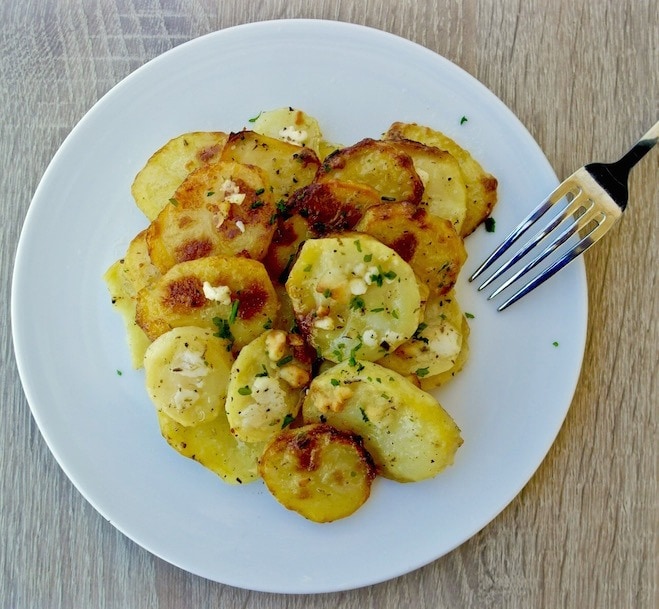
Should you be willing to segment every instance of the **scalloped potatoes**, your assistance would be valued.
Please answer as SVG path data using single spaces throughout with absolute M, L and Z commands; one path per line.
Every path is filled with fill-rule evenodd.
M 278 503 L 314 522 L 331 522 L 354 513 L 367 500 L 376 475 L 404 483 L 432 478 L 453 463 L 463 437 L 450 415 L 428 391 L 451 380 L 467 362 L 469 327 L 453 289 L 467 254 L 462 239 L 487 217 L 496 201 L 496 181 L 461 147 L 442 133 L 410 123 L 394 123 L 381 140 L 367 138 L 344 148 L 325 141 L 318 121 L 299 109 L 282 108 L 260 114 L 251 129 L 229 134 L 197 132 L 177 136 L 155 153 L 136 177 L 131 192 L 149 223 L 131 242 L 124 256 L 103 275 L 116 307 L 124 319 L 134 366 L 144 365 L 146 390 L 157 411 L 160 431 L 171 448 L 211 470 L 228 483 L 241 484 L 261 478 Z

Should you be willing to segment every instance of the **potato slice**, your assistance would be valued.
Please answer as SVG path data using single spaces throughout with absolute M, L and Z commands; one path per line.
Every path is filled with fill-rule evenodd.
M 111 301 L 114 308 L 120 315 L 124 324 L 129 351 L 133 368 L 137 369 L 142 367 L 144 354 L 151 341 L 136 322 L 136 303 L 134 289 L 126 271 L 126 263 L 124 259 L 120 259 L 110 266 L 103 277 L 111 297 Z
M 397 373 L 372 362 L 359 362 L 356 366 L 344 361 L 313 379 L 303 405 L 303 417 L 305 424 L 324 422 L 339 429 L 357 434 L 363 438 L 364 444 L 382 475 L 401 482 L 416 481 L 431 478 L 453 463 L 455 454 L 462 442 L 460 431 L 454 421 L 434 398 Z
M 468 337 L 469 339 L 470 328 L 466 318 L 463 317 L 461 327 L 461 334 L 462 338 L 460 351 L 451 367 L 445 371 L 435 375 L 424 376 L 423 378 L 419 378 L 419 382 L 422 389 L 426 391 L 430 391 L 444 385 L 453 379 L 464 367 L 469 358 L 470 351 Z
M 139 233 L 130 243 L 124 257 L 124 269 L 126 277 L 129 282 L 132 295 L 135 297 L 140 290 L 148 285 L 160 275 L 160 271 L 152 262 L 149 253 L 147 241 L 147 230 L 145 229 Z
M 271 327 L 276 317 L 278 305 L 275 291 L 264 267 L 260 262 L 245 258 L 214 256 L 177 264 L 164 275 L 137 294 L 136 321 L 152 341 L 174 327 L 187 326 L 196 326 L 212 330 L 222 338 L 228 339 L 236 352 L 263 332 L 265 328 Z
M 317 120 L 303 111 L 290 107 L 284 107 L 261 112 L 253 122 L 252 129 L 255 133 L 277 139 L 299 146 L 310 148 L 320 157 L 323 138 L 320 126 Z
M 287 217 L 278 217 L 274 233 L 270 245 L 263 262 L 274 283 L 281 285 L 285 284 L 300 247 L 305 240 L 314 236 L 311 232 L 307 220 L 298 214 Z
M 148 228 L 146 237 L 151 261 L 163 274 L 176 263 L 213 255 L 242 255 L 258 260 L 264 256 L 269 246 L 274 230 L 275 207 L 268 187 L 267 176 L 257 168 L 231 162 L 218 162 L 201 168 L 191 173 L 176 191 L 171 204 L 166 206 Z
M 264 442 L 294 421 L 297 416 L 303 392 L 311 380 L 311 366 L 314 354 L 310 352 L 301 336 L 287 333 L 281 330 L 269 330 L 245 346 L 239 353 L 231 370 L 225 409 L 232 432 L 241 440 L 247 442 Z
M 190 326 L 173 329 L 159 336 L 146 350 L 144 362 L 147 393 L 157 409 L 182 425 L 189 426 L 205 421 L 210 421 L 223 412 L 233 357 L 227 348 L 227 341 L 214 336 L 210 330 Z
M 366 210 L 382 203 L 380 194 L 371 187 L 361 184 L 330 180 L 319 183 L 314 183 L 298 190 L 292 195 L 287 204 L 287 209 L 289 213 L 300 215 L 306 220 L 311 231 L 317 237 L 325 236 L 332 233 L 345 231 L 354 228 Z
M 392 124 L 385 137 L 389 139 L 405 139 L 412 140 L 447 151 L 457 160 L 461 168 L 467 194 L 466 215 L 460 232 L 463 237 L 468 235 L 476 229 L 490 214 L 497 200 L 497 181 L 495 177 L 485 171 L 472 155 L 453 140 L 440 132 L 417 124 L 396 122 Z
M 246 484 L 259 478 L 258 469 L 258 460 L 264 448 L 264 444 L 240 442 L 230 431 L 226 416 L 223 411 L 214 419 L 186 427 L 175 421 L 162 412 L 158 412 L 158 420 L 161 432 L 168 444 L 181 455 L 196 461 L 216 474 L 229 484 Z
M 391 143 L 367 138 L 351 146 L 341 149 L 330 155 L 324 160 L 315 181 L 321 183 L 329 180 L 353 183 L 368 186 L 380 194 L 382 201 L 408 201 L 414 203 L 420 203 L 423 192 L 423 183 L 415 170 L 412 160 L 408 155 L 401 152 Z
M 368 235 L 356 233 L 347 233 L 337 237 L 307 240 L 303 245 L 286 284 L 300 329 L 323 358 L 336 362 L 348 359 L 376 360 L 411 337 L 421 320 L 422 312 L 421 292 L 413 270 L 395 251 Z
M 381 205 L 368 209 L 355 229 L 373 236 L 396 251 L 404 260 L 410 264 L 420 281 L 426 285 L 431 295 L 444 295 L 453 288 L 467 256 L 462 238 L 457 234 L 450 221 L 436 217 L 423 208 L 407 203 L 394 203 Z
M 378 361 L 379 364 L 396 371 L 405 376 L 414 375 L 419 379 L 436 376 L 453 368 L 462 350 L 464 316 L 453 291 L 443 297 L 435 297 L 428 300 L 425 309 L 424 320 L 417 329 L 412 338 Z
M 285 507 L 314 522 L 321 523 L 331 522 L 351 515 L 368 499 L 375 471 L 371 458 L 364 449 L 360 438 L 352 434 L 339 431 L 327 425 L 316 424 L 294 429 L 288 429 L 275 436 L 265 449 L 259 463 L 259 471 L 266 485 L 275 498 Z
M 311 183 L 320 164 L 318 158 L 312 149 L 299 146 L 250 131 L 242 131 L 230 135 L 221 157 L 223 161 L 233 161 L 258 167 L 268 176 L 269 188 L 275 204 L 282 204 L 296 189 Z
M 397 149 L 411 157 L 416 171 L 424 185 L 423 200 L 426 204 L 430 213 L 434 216 L 449 220 L 459 234 L 466 215 L 466 189 L 462 172 L 458 161 L 447 151 L 410 140 L 391 140 Z
M 136 176 L 131 189 L 133 197 L 138 207 L 149 220 L 153 220 L 168 203 L 176 190 L 190 172 L 204 165 L 217 160 L 228 138 L 228 134 L 221 132 L 189 132 L 172 139 L 150 157 L 145 165 Z

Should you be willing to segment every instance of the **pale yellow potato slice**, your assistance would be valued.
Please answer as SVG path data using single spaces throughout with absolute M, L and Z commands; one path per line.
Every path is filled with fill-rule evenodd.
M 411 267 L 392 249 L 366 234 L 347 233 L 340 236 L 307 240 L 303 245 L 287 280 L 286 287 L 301 331 L 322 357 L 337 362 L 349 359 L 376 360 L 410 338 L 421 320 L 423 312 L 421 291 Z
M 216 474 L 227 483 L 236 485 L 252 482 L 260 477 L 258 471 L 258 460 L 264 448 L 264 444 L 240 442 L 231 432 L 225 414 L 221 413 L 214 419 L 191 426 L 184 426 L 172 419 L 162 412 L 158 412 L 158 420 L 161 432 L 168 444 L 181 455 L 196 461 Z
M 310 148 L 303 148 L 297 145 L 251 131 L 242 131 L 231 134 L 222 152 L 221 160 L 226 161 L 232 161 L 257 167 L 265 173 L 268 179 L 269 189 L 276 204 L 282 205 L 295 190 L 312 182 L 320 163 L 314 151 Z
M 327 370 L 313 380 L 303 405 L 303 417 L 305 424 L 323 422 L 342 430 L 358 434 L 382 475 L 401 482 L 419 481 L 433 477 L 453 463 L 456 452 L 462 443 L 460 431 L 454 421 L 435 399 L 398 373 L 372 362 L 358 362 L 357 366 L 345 361 Z
M 426 378 L 434 377 L 453 368 L 462 352 L 464 316 L 453 291 L 444 296 L 430 298 L 426 304 L 424 319 L 412 337 L 391 353 L 378 360 L 379 364 L 406 376 L 414 375 L 421 381 Z
M 463 237 L 473 232 L 490 214 L 497 200 L 497 182 L 496 178 L 484 170 L 471 154 L 450 138 L 439 131 L 412 123 L 397 122 L 392 124 L 385 137 L 389 139 L 406 139 L 415 141 L 447 151 L 457 160 L 460 165 L 466 189 L 466 214 L 460 232 Z
M 240 440 L 247 442 L 259 442 L 266 441 L 293 422 L 297 416 L 303 393 L 311 379 L 311 368 L 314 354 L 306 346 L 301 336 L 278 330 L 268 330 L 247 345 L 240 351 L 231 369 L 225 408 L 231 430 Z
M 113 307 L 120 315 L 124 324 L 127 342 L 133 368 L 137 369 L 142 367 L 144 354 L 151 341 L 136 321 L 136 298 L 132 284 L 127 277 L 125 259 L 120 259 L 111 265 L 103 276 L 105 283 L 110 294 Z
M 227 340 L 214 336 L 211 330 L 190 326 L 173 329 L 159 336 L 147 349 L 144 357 L 145 381 L 148 395 L 157 409 L 182 425 L 189 426 L 211 420 L 224 413 L 224 406 L 229 380 L 229 376 L 234 359 L 229 350 Z
M 176 190 L 190 172 L 202 166 L 217 160 L 228 138 L 228 134 L 221 132 L 188 132 L 172 139 L 150 157 L 145 165 L 136 176 L 131 187 L 131 191 L 136 204 L 149 220 L 155 219 L 159 212 L 166 206 Z
M 436 217 L 449 220 L 459 234 L 466 217 L 466 189 L 462 172 L 458 161 L 447 151 L 410 140 L 389 140 L 395 145 L 397 149 L 411 157 L 416 171 L 424 186 L 424 190 L 422 199 L 430 213 Z

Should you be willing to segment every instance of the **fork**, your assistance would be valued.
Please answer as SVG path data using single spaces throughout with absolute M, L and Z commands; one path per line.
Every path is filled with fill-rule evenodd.
M 516 284 L 529 272 L 578 233 L 579 241 L 564 252 L 557 253 L 558 258 L 541 271 L 504 301 L 496 310 L 502 311 L 543 283 L 597 242 L 616 222 L 622 215 L 628 203 L 628 179 L 631 169 L 649 152 L 659 139 L 659 122 L 656 122 L 628 152 L 614 163 L 593 163 L 583 166 L 565 180 L 537 207 L 521 222 L 469 277 L 470 282 L 479 277 L 507 252 L 514 243 L 556 205 L 559 212 L 515 253 L 506 258 L 478 288 L 480 292 L 519 263 L 523 265 L 495 289 L 487 298 L 491 300 Z M 528 256 L 534 256 L 527 263 L 523 259 Z M 562 208 L 557 203 L 566 200 Z M 531 250 L 542 250 L 535 255 Z

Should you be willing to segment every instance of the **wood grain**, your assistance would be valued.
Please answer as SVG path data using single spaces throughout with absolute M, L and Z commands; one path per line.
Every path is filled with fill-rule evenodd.
M 194 607 L 390 609 L 402 607 L 526 608 L 548 607 L 652 609 L 658 605 L 657 379 L 659 375 L 659 255 L 658 154 L 654 152 L 632 175 L 629 210 L 618 228 L 587 256 L 590 315 L 588 341 L 580 383 L 563 429 L 541 468 L 511 505 L 480 533 L 446 557 L 396 580 L 356 591 L 307 597 L 259 594 L 216 584 L 180 571 L 146 552 L 113 528 L 79 494 L 56 464 L 30 415 L 13 359 L 9 308 L 10 280 L 18 235 L 32 195 L 50 159 L 76 122 L 114 84 L 156 55 L 196 36 L 243 22 L 294 17 L 334 19 L 368 25 L 409 38 L 447 57 L 481 80 L 511 108 L 539 142 L 560 177 L 591 160 L 613 160 L 657 119 L 659 83 L 659 7 L 656 0 L 529 0 L 368 0 L 364 1 L 202 0 L 187 2 L 144 0 L 28 0 L 0 3 L 0 158 L 2 303 L 0 365 L 4 375 L 0 412 L 0 607 L 14 609 L 75 607 L 185 609 Z

